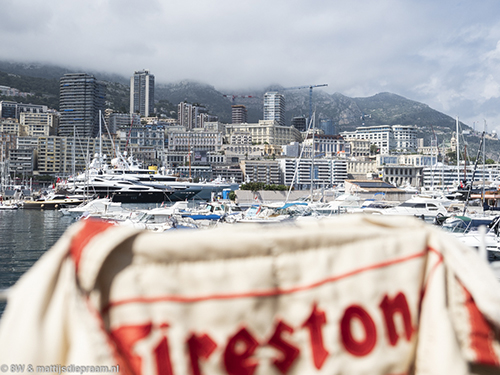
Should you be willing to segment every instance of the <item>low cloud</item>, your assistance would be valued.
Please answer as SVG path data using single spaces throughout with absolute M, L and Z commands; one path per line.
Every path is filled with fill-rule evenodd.
M 366 96 L 387 90 L 424 103 L 451 116 L 459 115 L 465 122 L 486 117 L 492 128 L 500 127 L 500 84 L 500 22 L 496 18 L 500 4 L 491 0 L 471 3 L 446 0 L 440 2 L 403 0 L 313 2 L 302 0 L 237 2 L 226 0 L 208 2 L 203 0 L 181 1 L 146 0 L 140 3 L 129 0 L 104 0 L 39 2 L 30 0 L 0 0 L 2 19 L 0 26 L 0 60 L 49 62 L 71 68 L 116 73 L 128 77 L 136 70 L 149 68 L 160 84 L 190 79 L 208 83 L 220 90 L 233 90 L 264 87 L 275 83 L 290 86 L 328 83 L 325 91 L 342 93 L 351 96 Z

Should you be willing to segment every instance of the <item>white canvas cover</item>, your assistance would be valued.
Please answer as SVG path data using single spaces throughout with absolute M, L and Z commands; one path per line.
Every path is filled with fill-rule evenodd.
M 77 223 L 15 285 L 0 323 L 0 364 L 22 364 L 35 366 L 65 366 L 65 372 L 82 368 L 100 371 L 117 365 L 121 374 L 302 374 L 477 374 L 500 373 L 500 285 L 488 267 L 474 252 L 440 230 L 413 218 L 346 215 L 328 220 L 300 222 L 282 226 L 233 225 L 205 231 L 184 230 L 160 234 L 113 226 L 103 222 L 90 220 Z

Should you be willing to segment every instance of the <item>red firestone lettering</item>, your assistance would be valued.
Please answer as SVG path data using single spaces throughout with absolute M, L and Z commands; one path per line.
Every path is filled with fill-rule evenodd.
M 136 374 L 141 374 L 141 366 L 142 362 L 140 357 L 133 353 L 133 347 L 136 342 L 148 336 L 152 329 L 152 323 L 143 325 L 127 326 L 123 326 L 113 330 L 110 334 L 111 339 L 115 342 L 121 355 Z
M 163 337 L 159 343 L 154 350 L 156 359 L 157 374 L 160 375 L 172 375 L 173 373 L 169 353 L 169 347 L 168 342 L 166 337 Z
M 316 303 L 315 303 L 311 314 L 302 326 L 308 329 L 310 334 L 310 338 L 312 351 L 313 360 L 314 364 L 317 369 L 321 369 L 329 353 L 324 347 L 322 331 L 321 327 L 326 323 L 326 316 L 324 312 L 318 309 Z
M 379 305 L 384 315 L 389 341 L 392 346 L 395 346 L 399 338 L 398 334 L 395 327 L 394 316 L 396 312 L 400 313 L 403 319 L 406 339 L 410 342 L 414 330 L 411 321 L 411 315 L 405 295 L 400 291 L 392 300 L 386 295 Z
M 229 375 L 252 375 L 255 371 L 258 365 L 258 364 L 254 359 L 250 358 L 257 348 L 259 344 L 254 337 L 250 334 L 246 328 L 243 328 L 234 335 L 234 336 L 230 338 L 224 352 L 224 365 Z
M 169 351 L 169 346 L 166 331 L 169 324 L 154 325 L 148 322 L 148 324 L 132 326 L 123 326 L 112 331 L 110 335 L 113 340 L 117 345 L 118 349 L 136 374 L 155 374 L 153 373 L 169 375 L 173 374 Z
M 348 352 L 355 356 L 364 356 L 370 353 L 373 349 L 376 343 L 377 337 L 375 324 L 369 314 L 360 306 L 356 305 L 352 305 L 346 309 L 341 320 L 341 337 L 343 345 Z M 351 325 L 351 320 L 357 318 L 363 325 L 365 332 L 365 336 L 363 340 L 357 341 L 352 334 Z
M 193 333 L 187 341 L 190 359 L 192 374 L 195 375 L 201 375 L 201 371 L 199 365 L 199 359 L 203 357 L 206 361 L 216 348 L 217 344 L 206 334 L 199 336 Z
M 281 359 L 274 359 L 273 364 L 279 369 L 281 373 L 286 374 L 298 356 L 300 352 L 298 348 L 283 339 L 282 334 L 284 332 L 291 334 L 294 332 L 293 328 L 281 321 L 279 321 L 273 334 L 271 338 L 269 339 L 268 344 L 280 351 L 283 355 Z

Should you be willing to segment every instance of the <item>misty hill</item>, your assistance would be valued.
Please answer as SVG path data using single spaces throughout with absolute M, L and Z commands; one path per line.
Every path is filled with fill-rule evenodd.
M 360 98 L 351 98 L 339 93 L 329 94 L 319 88 L 314 88 L 312 98 L 313 109 L 317 119 L 331 119 L 337 131 L 352 130 L 359 126 L 387 124 L 418 125 L 421 135 L 428 144 L 433 133 L 438 135 L 445 134 L 448 139 L 455 128 L 455 120 L 449 116 L 437 111 L 422 103 L 414 101 L 392 93 L 380 93 L 370 97 Z M 177 104 L 184 101 L 205 106 L 210 114 L 217 115 L 222 122 L 230 123 L 231 119 L 231 104 L 243 104 L 248 108 L 248 122 L 256 122 L 263 117 L 263 98 L 265 91 L 280 91 L 285 95 L 286 107 L 286 123 L 290 123 L 292 118 L 298 116 L 309 117 L 309 88 L 289 90 L 277 85 L 250 92 L 220 92 L 213 86 L 192 81 L 185 80 L 180 82 L 165 84 L 156 83 L 155 96 L 157 109 L 171 117 L 176 117 Z M 45 104 L 52 108 L 58 109 L 59 79 L 64 74 L 74 72 L 66 68 L 50 65 L 7 62 L 0 62 L 0 84 L 36 94 L 28 99 L 36 104 Z M 129 107 L 129 78 L 117 75 L 86 71 L 107 83 L 107 105 L 117 111 L 127 112 Z M 469 126 L 461 124 L 464 129 Z

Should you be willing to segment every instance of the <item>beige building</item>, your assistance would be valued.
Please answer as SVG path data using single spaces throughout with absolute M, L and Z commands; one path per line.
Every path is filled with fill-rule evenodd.
M 45 136 L 56 135 L 58 130 L 59 118 L 56 114 L 52 113 L 32 113 L 26 112 L 20 114 L 20 136 Z
M 86 158 L 87 150 L 91 158 L 94 154 L 99 153 L 100 143 L 98 138 L 76 138 L 74 145 L 72 137 L 47 136 L 49 137 L 39 137 L 37 147 L 37 164 L 36 168 L 40 174 L 53 174 L 63 176 L 67 176 L 72 174 L 74 169 L 76 173 L 84 171 L 87 166 Z M 106 155 L 106 159 L 110 160 L 115 156 L 112 142 L 108 139 L 102 139 L 102 154 Z M 116 140 L 115 145 L 119 149 L 124 150 L 125 142 L 120 142 L 120 140 Z
M 378 173 L 376 164 L 375 160 L 360 160 L 352 159 L 347 161 L 347 172 L 349 176 L 354 179 L 366 179 L 369 175 L 370 177 L 374 174 Z
M 4 133 L 19 136 L 20 132 L 20 125 L 17 119 L 11 118 L 0 118 L 0 133 Z
M 13 134 L 3 133 L 0 132 L 0 162 L 5 162 L 9 157 L 10 151 L 16 149 L 16 145 L 17 135 Z
M 350 156 L 357 157 L 365 158 L 370 156 L 370 147 L 372 143 L 369 140 L 365 139 L 359 139 L 351 137 L 348 137 L 344 138 L 345 142 L 350 145 Z
M 218 132 L 207 132 L 200 129 L 202 131 L 173 132 L 168 132 L 168 150 L 172 152 L 180 152 L 201 151 L 210 152 L 219 151 L 223 143 L 222 134 Z
M 223 145 L 221 149 L 229 159 L 230 161 L 232 157 L 237 157 L 239 160 L 244 159 L 255 159 L 260 158 L 264 156 L 264 149 L 266 145 L 239 144 L 230 144 L 228 145 Z
M 255 144 L 286 145 L 294 141 L 301 142 L 301 135 L 299 131 L 293 127 L 279 125 L 278 122 L 271 120 L 266 121 L 260 120 L 256 125 L 255 123 L 249 124 L 232 124 L 226 126 L 226 138 L 229 140 L 233 133 L 238 132 L 248 132 L 251 134 L 252 142 Z

